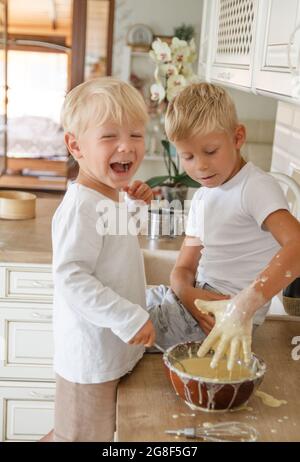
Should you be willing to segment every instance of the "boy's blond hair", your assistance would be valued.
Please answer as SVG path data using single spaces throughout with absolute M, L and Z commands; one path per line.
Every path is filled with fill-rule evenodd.
M 61 122 L 65 132 L 71 133 L 76 137 L 82 135 L 91 124 L 99 126 L 109 121 L 111 121 L 120 125 L 125 122 L 136 124 L 146 124 L 148 120 L 147 108 L 141 94 L 133 87 L 127 83 L 115 78 L 107 77 L 102 77 L 87 81 L 73 88 L 66 96 L 61 113 Z
M 212 84 L 204 83 L 194 83 L 184 88 L 169 104 L 165 120 L 165 127 L 168 138 L 173 142 L 180 141 L 199 134 L 204 135 L 214 131 L 222 131 L 233 132 L 238 123 L 237 115 L 235 106 L 231 98 L 223 88 Z

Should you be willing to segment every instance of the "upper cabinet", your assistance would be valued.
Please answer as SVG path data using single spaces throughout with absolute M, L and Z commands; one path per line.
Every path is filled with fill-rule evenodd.
M 300 0 L 204 0 L 201 42 L 200 47 L 199 74 L 208 81 L 218 82 L 256 93 L 263 92 L 271 92 L 279 98 L 291 98 L 300 100 Z
M 199 74 L 207 80 L 213 80 L 219 82 L 225 82 L 230 85 L 244 87 L 251 87 L 251 83 L 255 50 L 255 39 L 257 23 L 259 0 L 204 0 L 202 28 L 199 61 Z
M 259 90 L 264 90 L 292 97 L 299 97 L 297 79 L 299 80 L 300 50 L 300 0 L 263 0 L 260 13 L 258 32 L 258 42 L 264 45 L 258 50 L 257 57 L 255 66 L 256 70 L 254 76 L 254 86 Z

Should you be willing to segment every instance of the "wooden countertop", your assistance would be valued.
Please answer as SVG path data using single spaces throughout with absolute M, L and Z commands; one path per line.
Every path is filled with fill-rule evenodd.
M 51 223 L 53 215 L 62 198 L 38 198 L 36 206 L 36 215 L 35 219 L 27 220 L 8 220 L 0 219 L 0 261 L 14 263 L 34 263 L 51 264 L 52 260 L 51 229 Z M 149 239 L 145 236 L 140 236 L 139 239 L 141 248 L 152 251 L 161 250 L 179 250 L 182 242 L 183 238 L 155 240 Z
M 292 359 L 291 353 L 295 346 L 291 343 L 293 338 L 300 335 L 300 320 L 293 320 L 286 317 L 286 320 L 266 320 L 263 326 L 258 329 L 253 340 L 253 351 L 267 362 L 267 372 L 259 389 L 281 400 L 286 400 L 287 404 L 274 408 L 267 406 L 256 395 L 250 398 L 248 405 L 253 410 L 242 410 L 234 412 L 211 414 L 200 411 L 192 411 L 181 398 L 177 397 L 164 371 L 161 354 L 146 354 L 131 374 L 127 376 L 122 380 L 118 390 L 117 411 L 117 433 L 119 442 L 160 442 L 201 441 L 165 435 L 164 431 L 168 429 L 174 430 L 186 427 L 192 427 L 208 422 L 214 423 L 231 420 L 244 422 L 255 427 L 260 433 L 259 441 L 271 442 L 280 441 L 288 441 L 293 442 L 300 441 L 300 359 L 296 361 Z
M 36 205 L 36 218 L 28 220 L 8 220 L 0 219 L 0 262 L 25 263 L 36 263 L 51 264 L 52 258 L 51 231 L 51 222 L 53 215 L 62 198 L 38 198 Z

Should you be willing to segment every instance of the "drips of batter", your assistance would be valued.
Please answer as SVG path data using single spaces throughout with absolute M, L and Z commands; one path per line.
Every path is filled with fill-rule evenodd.
M 262 399 L 262 402 L 266 405 L 270 407 L 279 407 L 283 404 L 287 404 L 287 401 L 285 400 L 279 400 L 268 394 L 259 390 L 258 389 L 255 393 L 256 396 Z

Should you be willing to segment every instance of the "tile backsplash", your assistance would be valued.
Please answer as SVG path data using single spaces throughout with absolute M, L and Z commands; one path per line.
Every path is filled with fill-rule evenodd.
M 274 134 L 275 123 L 271 120 L 262 120 L 248 119 L 240 121 L 246 126 L 247 137 L 247 141 L 242 150 L 242 154 L 247 161 L 251 161 L 260 168 L 266 171 L 270 171 L 272 159 L 272 149 Z
M 272 162 L 271 167 L 271 171 L 284 173 L 293 178 L 300 184 L 300 107 L 295 105 L 279 102 L 278 107 L 274 140 Z

